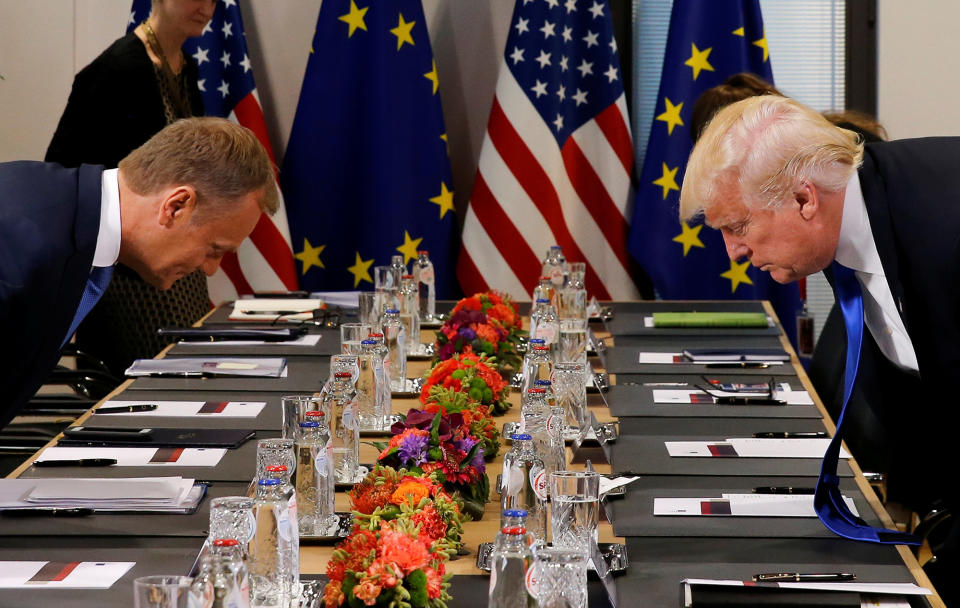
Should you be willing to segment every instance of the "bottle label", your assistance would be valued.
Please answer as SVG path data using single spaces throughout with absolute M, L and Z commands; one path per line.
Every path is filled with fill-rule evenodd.
M 231 599 L 232 604 L 229 604 L 237 608 L 250 608 L 250 586 L 248 577 L 245 572 L 239 581 L 232 598 Z
M 288 500 L 288 506 L 287 508 L 289 520 L 291 522 L 298 522 L 298 506 L 295 491 Z
M 524 477 L 522 468 L 517 465 L 513 465 L 507 470 L 505 478 L 505 487 L 507 495 L 514 496 L 519 495 L 524 485 Z
M 249 531 L 247 541 L 246 539 L 246 544 L 252 542 L 256 535 L 257 527 L 257 520 L 255 515 L 252 509 L 246 511 L 248 520 L 248 527 Z
M 290 527 L 291 522 L 288 508 L 276 507 L 278 533 L 285 542 L 290 542 L 291 538 Z
M 496 587 L 497 578 L 497 574 L 498 568 L 496 562 L 491 569 L 490 574 L 490 579 L 488 597 L 491 595 Z
M 546 501 L 548 496 L 547 481 L 546 471 L 542 465 L 534 465 L 531 469 L 529 475 L 530 482 L 536 496 L 541 500 Z
M 351 430 L 355 429 L 356 422 L 354 416 L 353 404 L 351 403 L 344 407 L 342 415 L 342 425 L 344 429 Z
M 535 338 L 536 337 L 544 340 L 546 345 L 553 344 L 556 340 L 557 329 L 552 323 L 541 323 L 536 326 Z
M 563 283 L 564 279 L 564 272 L 562 267 L 558 266 L 553 266 L 549 271 L 547 276 L 549 276 L 552 283 L 557 287 L 561 287 Z
M 560 430 L 560 416 L 552 414 L 547 418 L 546 425 L 548 433 L 552 437 L 558 435 Z
M 534 598 L 539 598 L 539 583 L 537 569 L 535 565 L 531 564 L 528 568 L 525 575 L 525 585 L 528 593 Z
M 316 470 L 319 475 L 325 479 L 328 475 L 328 471 L 329 461 L 326 448 L 321 448 L 316 451 L 315 459 L 314 461 Z
M 435 273 L 432 267 L 420 268 L 419 278 L 420 282 L 429 284 L 433 284 L 435 279 Z

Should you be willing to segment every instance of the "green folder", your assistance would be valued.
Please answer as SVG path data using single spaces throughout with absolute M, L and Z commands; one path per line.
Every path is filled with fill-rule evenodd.
M 701 328 L 706 327 L 746 327 L 765 328 L 769 326 L 767 314 L 760 312 L 657 312 L 652 314 L 654 328 L 681 327 Z

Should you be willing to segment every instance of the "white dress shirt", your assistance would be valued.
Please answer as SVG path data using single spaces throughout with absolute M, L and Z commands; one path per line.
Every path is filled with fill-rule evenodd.
M 871 228 L 858 176 L 856 172 L 847 184 L 843 207 L 841 228 L 835 258 L 837 262 L 853 270 L 862 288 L 865 322 L 880 349 L 887 358 L 900 368 L 917 373 L 919 369 L 914 348 L 900 316 L 884 272 Z
M 118 169 L 109 169 L 102 172 L 101 207 L 98 236 L 92 266 L 97 267 L 103 267 L 115 265 L 118 260 L 121 241 L 121 220 L 118 175 Z

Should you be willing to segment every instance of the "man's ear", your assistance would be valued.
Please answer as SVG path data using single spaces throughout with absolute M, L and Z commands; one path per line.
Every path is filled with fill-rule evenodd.
M 795 202 L 797 203 L 800 215 L 804 220 L 809 221 L 815 217 L 819 210 L 820 199 L 819 194 L 815 186 L 805 181 L 799 190 L 794 193 Z
M 196 207 L 197 198 L 195 189 L 189 185 L 182 185 L 169 188 L 163 192 L 158 211 L 158 222 L 165 227 L 171 227 L 178 222 L 182 224 L 189 219 Z

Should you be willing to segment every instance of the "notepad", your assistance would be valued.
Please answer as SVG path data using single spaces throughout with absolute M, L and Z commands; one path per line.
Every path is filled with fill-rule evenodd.
M 652 314 L 653 327 L 657 328 L 680 327 L 744 327 L 765 328 L 770 326 L 770 321 L 767 315 L 761 312 L 656 312 Z
M 705 516 L 788 517 L 817 517 L 813 502 L 813 495 L 774 495 L 725 493 L 718 497 L 679 497 L 675 498 L 659 497 L 654 499 L 654 516 Z M 854 515 L 859 515 L 853 500 L 845 495 L 843 499 Z
M 234 304 L 233 311 L 229 314 L 229 319 L 235 321 L 272 321 L 278 318 L 285 321 L 292 321 L 307 320 L 312 318 L 312 311 L 323 308 L 324 302 L 320 299 L 268 298 L 238 299 Z M 298 311 L 304 311 L 298 315 Z
M 129 571 L 137 562 L 91 562 L 69 561 L 0 561 L 0 589 L 108 589 Z M 69 548 L 60 552 L 61 559 L 69 560 Z
M 831 440 L 827 438 L 732 438 L 721 441 L 664 441 L 670 457 L 719 457 L 762 458 L 822 458 Z M 850 458 L 850 454 L 841 447 L 839 458 Z
M 47 447 L 38 457 L 36 461 L 57 460 L 105 459 L 114 459 L 118 462 L 115 466 L 169 466 L 192 467 L 212 467 L 217 465 L 226 453 L 226 448 L 170 448 L 62 447 Z
M 142 512 L 187 513 L 194 512 L 205 493 L 205 486 L 196 486 L 193 478 L 173 477 L 151 478 L 49 478 L 35 479 L 21 478 L 0 480 L 0 509 L 25 509 L 58 508 L 65 509 L 88 508 L 101 512 L 135 511 Z
M 155 376 L 188 377 L 210 375 L 217 376 L 282 377 L 286 367 L 286 359 L 281 357 L 226 358 L 222 357 L 188 358 L 167 357 L 162 359 L 137 359 L 125 372 L 126 377 L 144 377 Z
M 683 389 L 653 389 L 652 394 L 654 403 L 661 404 L 711 404 L 716 402 L 715 397 L 756 398 L 768 398 L 769 394 L 761 393 L 729 392 L 716 390 L 709 394 L 699 390 Z M 782 400 L 789 405 L 813 405 L 813 401 L 808 392 L 804 390 L 796 391 L 789 390 L 789 384 L 783 383 L 778 387 L 774 399 Z
M 147 399 L 137 401 L 123 400 L 110 400 L 104 403 L 102 407 L 122 407 L 146 404 L 153 404 L 157 406 L 155 410 L 150 411 L 104 414 L 99 417 L 116 416 L 172 417 L 195 417 L 240 418 L 257 418 L 265 406 L 267 402 L 211 401 L 159 401 Z

